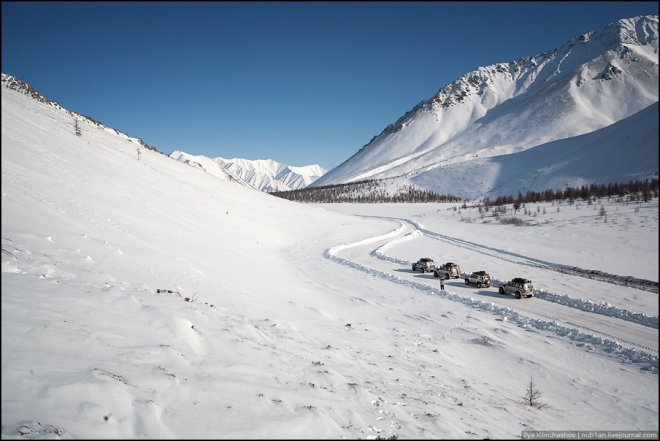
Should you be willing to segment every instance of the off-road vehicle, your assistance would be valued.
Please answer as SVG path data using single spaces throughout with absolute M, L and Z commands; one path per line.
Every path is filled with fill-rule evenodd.
M 412 264 L 412 271 L 420 271 L 423 273 L 427 272 L 431 272 L 435 270 L 435 264 L 433 260 L 429 258 L 421 258 L 416 262 Z
M 452 262 L 448 262 L 443 265 L 438 267 L 434 271 L 434 277 L 441 277 L 445 279 L 458 278 L 462 277 L 461 276 L 460 266 Z
M 475 271 L 470 276 L 465 278 L 465 285 L 474 284 L 479 288 L 492 286 L 491 276 L 485 271 Z
M 499 284 L 499 294 L 514 294 L 516 298 L 520 299 L 522 296 L 529 297 L 533 297 L 536 293 L 536 291 L 532 284 L 531 280 L 526 279 L 522 278 L 515 278 L 504 284 Z

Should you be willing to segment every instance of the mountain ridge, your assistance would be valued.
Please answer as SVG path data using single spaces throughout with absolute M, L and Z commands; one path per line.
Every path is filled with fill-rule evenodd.
M 29 84 L 9 74 L 1 73 L 1 83 L 3 87 L 25 95 L 37 101 L 51 106 L 70 115 L 76 120 L 90 124 L 104 130 L 114 132 L 118 135 L 127 139 L 132 142 L 135 142 L 148 149 L 154 151 L 158 151 L 156 148 L 147 144 L 140 138 L 135 138 L 121 132 L 119 130 L 108 127 L 93 118 L 67 109 L 63 107 L 58 103 L 47 98 L 35 89 Z
M 166 155 L 196 168 L 208 172 L 217 177 L 224 180 L 234 181 L 240 184 L 257 190 L 269 192 L 276 191 L 284 191 L 302 188 L 308 185 L 327 171 L 317 164 L 301 167 L 291 166 L 277 162 L 271 159 L 254 161 L 243 159 L 236 159 L 227 160 L 220 157 L 213 159 L 188 154 L 178 150 Z M 11 75 L 2 73 L 1 84 L 6 88 L 24 95 L 39 102 L 53 107 L 71 116 L 79 122 L 89 124 L 103 130 L 108 131 L 138 144 L 145 148 L 158 152 L 156 148 L 145 143 L 142 139 L 129 136 L 116 129 L 111 128 L 92 118 L 64 108 L 58 103 L 47 98 L 31 85 Z
M 432 97 L 421 102 L 376 136 L 347 160 L 313 183 L 311 187 L 332 184 L 421 174 L 424 169 L 441 167 L 480 158 L 512 154 L 553 141 L 592 132 L 637 113 L 658 101 L 658 16 L 640 16 L 615 22 L 599 31 L 582 34 L 556 49 L 507 63 L 496 63 L 467 73 L 443 87 Z M 427 189 L 443 193 L 456 193 L 451 189 L 434 184 L 427 179 Z
M 627 176 L 611 173 L 605 182 L 617 182 L 633 175 L 638 180 L 658 174 L 658 127 L 651 115 L 657 114 L 658 90 L 658 16 L 640 16 L 617 21 L 598 31 L 587 32 L 570 40 L 559 48 L 506 63 L 502 62 L 476 68 L 441 88 L 435 95 L 415 106 L 337 167 L 327 172 L 317 165 L 298 167 L 285 165 L 272 160 L 214 159 L 190 155 L 177 150 L 168 156 L 179 155 L 176 159 L 225 179 L 263 191 L 271 192 L 372 179 L 399 179 L 399 187 L 413 184 L 441 194 L 450 194 L 465 198 L 493 197 L 504 182 L 510 182 L 511 192 L 529 189 L 542 190 L 538 185 L 563 180 L 567 186 L 585 183 L 580 173 L 564 176 L 546 176 L 545 170 L 562 170 L 550 153 L 541 155 L 547 161 L 536 165 L 536 175 L 545 176 L 530 187 L 530 178 L 504 176 L 493 172 L 487 177 L 475 170 L 503 163 L 519 163 L 513 157 L 530 149 L 540 149 L 551 153 L 556 141 L 571 139 L 586 140 L 582 135 L 593 133 L 615 124 L 618 130 L 627 131 L 630 123 L 643 132 L 637 147 L 645 161 L 636 160 L 637 170 L 626 166 Z M 2 85 L 67 113 L 76 120 L 116 134 L 148 149 L 158 151 L 142 141 L 106 126 L 90 117 L 73 112 L 46 98 L 27 83 L 3 72 Z M 459 190 L 448 177 L 470 172 L 474 179 Z M 603 151 L 614 152 L 621 137 L 600 137 Z M 573 170 L 583 170 L 594 166 L 594 162 L 581 156 L 582 163 Z M 633 123 L 629 117 L 643 112 L 645 124 Z M 570 143 L 576 151 L 585 146 Z M 504 161 L 485 158 L 511 157 Z M 621 161 L 629 161 L 624 154 Z
M 296 190 L 308 186 L 327 171 L 317 164 L 305 166 L 293 166 L 281 163 L 271 159 L 248 160 L 240 158 L 226 159 L 221 157 L 209 158 L 202 155 L 191 155 L 182 151 L 176 150 L 169 155 L 180 161 L 198 164 L 207 171 L 212 173 L 219 167 L 225 172 L 245 182 L 256 189 L 267 192 Z

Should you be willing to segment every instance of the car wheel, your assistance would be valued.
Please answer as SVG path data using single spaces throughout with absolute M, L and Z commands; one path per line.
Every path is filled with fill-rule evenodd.
M 483 287 L 482 286 L 482 285 L 479 281 L 477 284 L 478 289 L 479 288 Z
M 465 279 L 465 284 L 468 285 L 469 284 L 469 280 L 467 279 Z
M 505 294 L 505 291 L 503 287 L 499 287 L 499 293 L 501 294 Z
M 515 297 L 518 299 L 522 298 L 521 297 L 521 293 L 517 291 L 516 290 Z
M 434 277 L 439 277 L 438 273 L 436 272 L 434 272 Z

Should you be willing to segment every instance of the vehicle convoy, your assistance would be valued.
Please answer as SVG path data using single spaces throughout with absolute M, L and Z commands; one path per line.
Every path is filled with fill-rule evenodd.
M 532 284 L 531 280 L 526 279 L 522 278 L 515 278 L 504 284 L 499 284 L 499 294 L 514 294 L 516 298 L 520 299 L 522 296 L 529 297 L 533 297 L 536 293 L 536 291 Z
M 490 276 L 487 272 L 483 271 L 477 271 L 472 273 L 467 277 L 465 279 L 465 285 L 474 284 L 479 288 L 492 286 L 492 281 Z
M 460 266 L 457 264 L 452 262 L 448 262 L 443 265 L 438 267 L 434 271 L 434 277 L 441 277 L 445 279 L 460 278 L 461 276 Z
M 433 260 L 429 258 L 420 258 L 418 261 L 412 264 L 412 271 L 421 271 L 422 273 L 429 272 L 433 272 L 435 269 L 435 264 Z

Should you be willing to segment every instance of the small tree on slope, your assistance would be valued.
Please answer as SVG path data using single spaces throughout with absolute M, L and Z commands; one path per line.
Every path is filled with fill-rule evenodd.
M 541 392 L 537 389 L 532 376 L 530 380 L 527 387 L 525 395 L 523 398 L 524 400 L 524 404 L 539 409 L 547 407 L 547 404 L 540 402 L 539 399 L 541 396 Z

